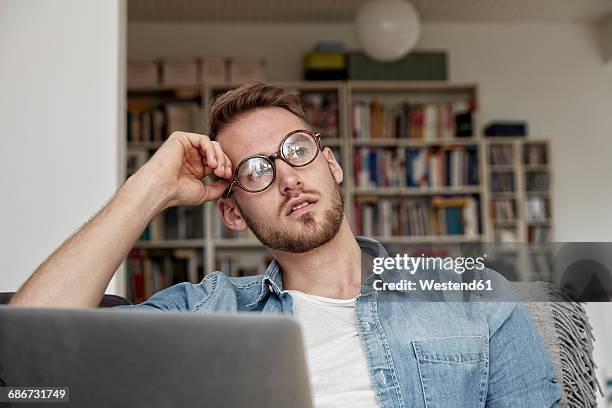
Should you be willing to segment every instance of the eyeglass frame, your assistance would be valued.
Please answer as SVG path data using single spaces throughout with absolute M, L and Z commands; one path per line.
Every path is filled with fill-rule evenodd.
M 299 129 L 290 132 L 290 133 L 284 136 L 279 145 L 279 149 L 274 153 L 268 156 L 260 154 L 257 154 L 249 156 L 240 161 L 236 167 L 231 180 L 230 186 L 224 191 L 223 196 L 225 198 L 229 198 L 232 192 L 232 188 L 237 185 L 244 191 L 252 193 L 257 193 L 265 190 L 273 184 L 276 178 L 276 169 L 275 160 L 278 158 L 292 167 L 297 168 L 305 167 L 313 162 L 318 157 L 319 151 L 322 151 L 321 141 L 320 143 L 321 134 L 310 130 Z M 254 158 L 260 158 L 269 161 L 271 164 L 273 173 L 271 182 L 266 187 L 259 190 L 252 191 L 245 188 L 238 179 L 238 171 L 243 163 Z M 297 133 L 304 133 L 310 136 L 315 140 L 317 147 L 316 153 L 312 159 L 306 163 L 299 165 L 295 165 L 291 163 L 283 156 L 282 149 L 283 145 L 288 138 Z

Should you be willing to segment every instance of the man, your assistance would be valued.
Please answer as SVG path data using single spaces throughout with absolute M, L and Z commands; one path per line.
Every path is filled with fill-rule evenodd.
M 374 290 L 371 259 L 388 255 L 378 241 L 354 236 L 343 213 L 342 197 L 338 185 L 345 177 L 330 148 L 322 149 L 315 133 L 310 129 L 297 97 L 282 88 L 254 83 L 222 95 L 212 107 L 209 136 L 175 131 L 152 158 L 120 188 L 111 201 L 88 223 L 53 253 L 34 273 L 15 296 L 11 304 L 31 306 L 96 307 L 113 274 L 150 220 L 166 208 L 178 205 L 198 205 L 215 199 L 225 224 L 236 231 L 250 228 L 275 258 L 262 277 L 230 278 L 219 272 L 208 274 L 199 284 L 181 283 L 156 294 L 136 307 L 162 310 L 279 312 L 295 315 L 302 326 L 315 403 L 318 407 L 472 407 L 547 407 L 556 405 L 561 395 L 550 360 L 523 307 L 515 302 L 467 302 L 417 301 L 406 292 Z M 503 287 L 506 281 L 487 269 L 486 278 Z M 207 186 L 199 180 L 213 173 L 219 180 Z

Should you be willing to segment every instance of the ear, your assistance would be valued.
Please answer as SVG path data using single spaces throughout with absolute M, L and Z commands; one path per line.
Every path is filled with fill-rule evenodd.
M 342 167 L 338 163 L 333 152 L 329 147 L 325 147 L 322 152 L 328 163 L 331 172 L 333 176 L 338 184 L 343 181 L 343 172 Z
M 245 231 L 248 227 L 242 216 L 241 212 L 233 197 L 226 198 L 222 197 L 217 200 L 217 206 L 221 217 L 228 228 L 239 231 Z

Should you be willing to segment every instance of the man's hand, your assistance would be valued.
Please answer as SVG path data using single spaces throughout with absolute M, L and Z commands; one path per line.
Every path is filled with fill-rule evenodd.
M 180 132 L 173 132 L 165 143 L 160 147 L 149 161 L 137 171 L 136 178 L 143 177 L 160 185 L 168 194 L 168 199 L 163 208 L 180 205 L 199 205 L 205 202 L 219 198 L 229 185 L 228 181 L 222 180 L 206 185 L 200 180 L 213 173 L 220 178 L 230 179 L 232 175 L 232 164 L 218 142 L 210 140 L 208 136 L 194 133 Z
M 69 307 L 95 307 L 99 302 L 110 280 L 120 264 L 152 218 L 168 207 L 179 205 L 197 205 L 218 198 L 229 185 L 229 181 L 221 180 L 207 186 L 200 180 L 211 174 L 228 179 L 232 176 L 231 164 L 218 143 L 204 135 L 182 132 L 174 132 L 149 161 L 124 183 L 111 200 L 97 215 L 66 241 L 42 263 L 11 300 L 10 305 Z

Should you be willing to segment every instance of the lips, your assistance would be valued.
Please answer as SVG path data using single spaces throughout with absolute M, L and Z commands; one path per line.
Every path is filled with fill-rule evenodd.
M 314 197 L 308 196 L 303 196 L 298 198 L 293 199 L 288 202 L 285 208 L 285 215 L 288 216 L 294 213 L 299 213 L 304 212 L 312 208 L 317 201 Z
M 293 212 L 310 204 L 308 201 L 306 201 L 302 203 L 293 207 L 291 210 L 291 212 Z
M 294 210 L 287 216 L 292 217 L 297 217 L 304 213 L 308 212 L 312 210 L 316 204 L 317 203 L 309 203 L 309 204 Z

